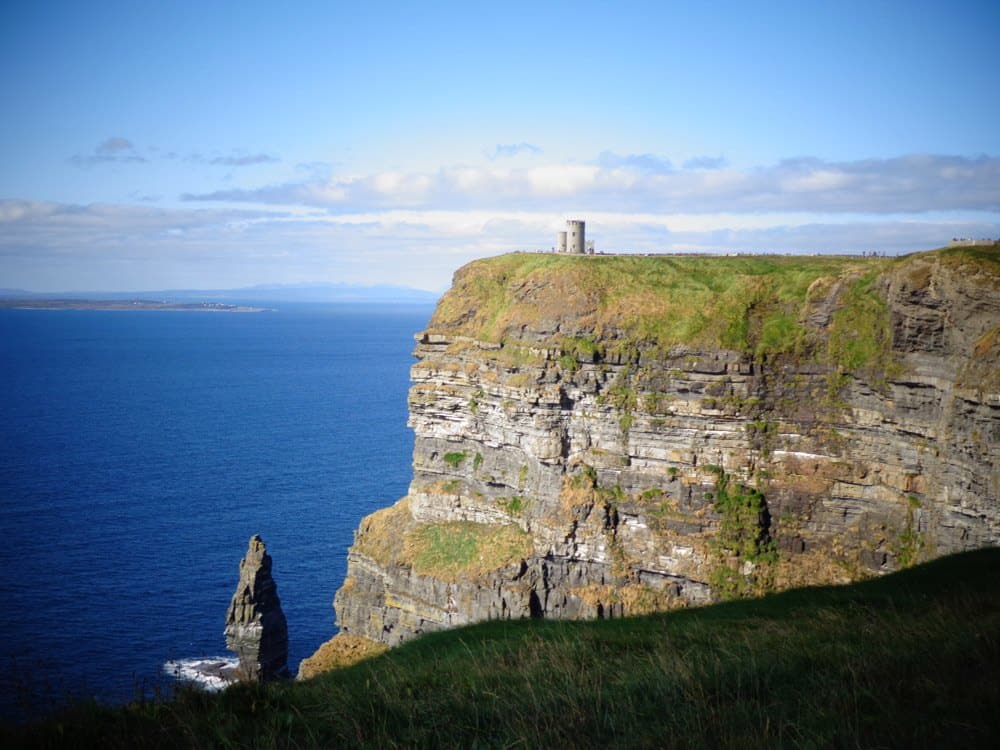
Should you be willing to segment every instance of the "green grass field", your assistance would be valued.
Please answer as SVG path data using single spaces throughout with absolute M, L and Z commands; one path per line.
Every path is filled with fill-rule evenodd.
M 158 747 L 501 747 L 866 748 L 997 747 L 1000 732 L 1000 550 L 989 549 L 942 559 L 892 575 L 845 587 L 803 589 L 759 599 L 615 621 L 498 621 L 430 635 L 360 664 L 301 683 L 259 687 L 239 686 L 216 696 L 183 690 L 173 701 L 140 703 L 116 709 L 81 704 L 44 724 L 0 735 L 3 746 Z

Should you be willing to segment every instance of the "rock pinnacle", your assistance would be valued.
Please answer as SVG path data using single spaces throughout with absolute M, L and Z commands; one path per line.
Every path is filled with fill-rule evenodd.
M 288 643 L 287 624 L 271 573 L 272 561 L 260 536 L 255 534 L 250 540 L 247 552 L 241 561 L 239 582 L 228 610 L 225 632 L 228 649 L 236 653 L 239 658 L 239 675 L 241 679 L 254 682 L 265 682 L 288 677 L 287 661 Z

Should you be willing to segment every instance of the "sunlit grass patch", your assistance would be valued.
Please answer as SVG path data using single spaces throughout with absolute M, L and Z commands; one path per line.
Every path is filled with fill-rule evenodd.
M 533 545 L 531 536 L 514 524 L 502 525 L 481 524 L 470 522 L 448 522 L 450 523 L 419 525 L 407 534 L 403 546 L 404 552 L 403 561 L 411 564 L 415 572 L 446 580 L 454 580 L 461 576 L 477 576 L 519 561 L 532 553 Z

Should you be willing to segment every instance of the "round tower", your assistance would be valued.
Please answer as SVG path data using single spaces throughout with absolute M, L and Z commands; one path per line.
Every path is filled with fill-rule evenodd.
M 566 252 L 573 254 L 585 254 L 585 222 L 582 220 L 567 220 L 567 239 Z
M 556 253 L 567 253 L 567 231 L 561 231 L 557 233 Z

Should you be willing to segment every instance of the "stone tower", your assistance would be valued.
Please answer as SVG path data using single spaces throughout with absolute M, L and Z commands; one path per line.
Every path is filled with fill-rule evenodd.
M 572 254 L 584 254 L 586 245 L 585 240 L 585 222 L 582 220 L 567 220 L 567 235 L 566 252 Z
M 585 254 L 587 244 L 585 238 L 585 222 L 582 220 L 568 220 L 566 223 L 567 229 L 557 233 L 556 253 Z

